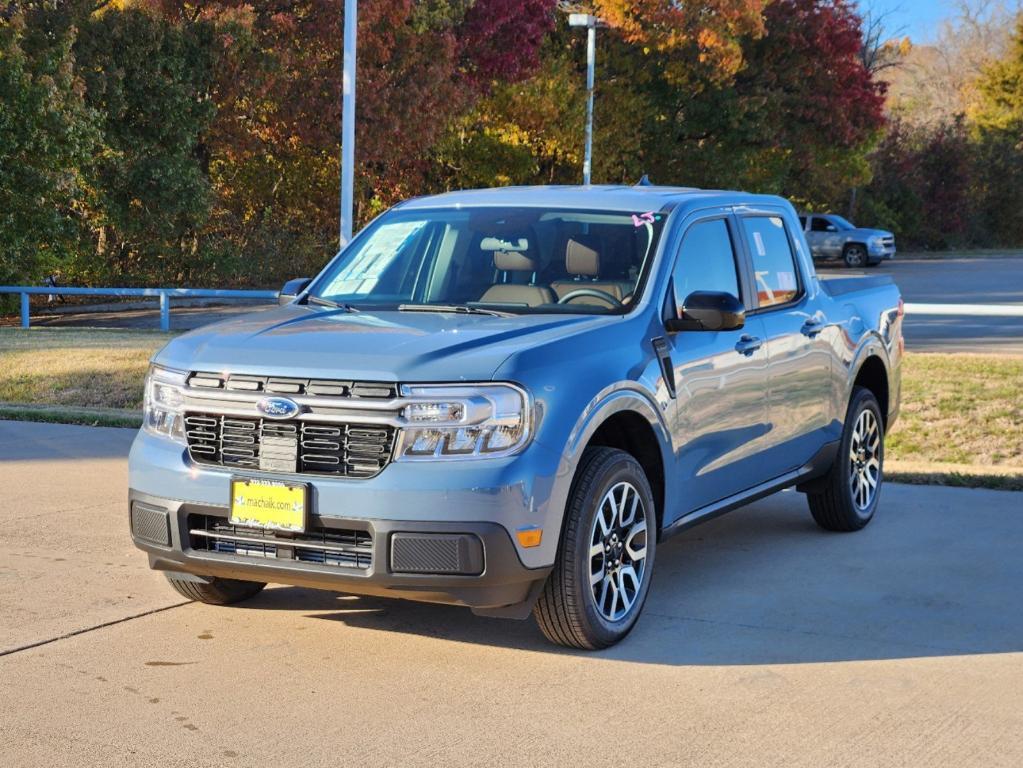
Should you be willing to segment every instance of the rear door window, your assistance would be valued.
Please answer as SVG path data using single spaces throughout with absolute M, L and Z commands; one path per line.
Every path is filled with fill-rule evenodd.
M 742 218 L 742 224 L 751 254 L 759 306 L 765 308 L 785 304 L 794 300 L 801 294 L 797 265 L 784 222 L 780 216 L 751 216 Z

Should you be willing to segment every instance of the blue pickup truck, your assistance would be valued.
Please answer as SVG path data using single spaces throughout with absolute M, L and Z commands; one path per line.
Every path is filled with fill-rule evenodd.
M 884 436 L 899 412 L 902 310 L 898 289 L 887 277 L 819 279 L 793 207 L 780 197 L 681 188 L 596 186 L 515 188 L 458 192 L 406 201 L 374 220 L 314 278 L 288 282 L 278 308 L 211 325 L 174 339 L 155 356 L 147 379 L 144 424 L 131 450 L 129 503 L 132 538 L 182 595 L 207 603 L 230 604 L 255 596 L 268 582 L 467 606 L 480 615 L 534 619 L 554 643 L 589 649 L 609 646 L 628 634 L 643 609 L 660 542 L 703 521 L 789 486 L 805 492 L 813 518 L 827 531 L 856 531 L 877 511 L 883 478 Z

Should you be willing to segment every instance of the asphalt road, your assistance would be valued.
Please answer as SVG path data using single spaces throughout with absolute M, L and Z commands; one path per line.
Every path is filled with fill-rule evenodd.
M 127 532 L 125 456 L 133 434 L 122 430 L 0 422 L 0 472 L 6 497 L 0 511 L 0 766 L 514 765 L 757 766 L 1017 766 L 1023 763 L 1023 612 L 1018 609 L 1023 580 L 1021 495 L 994 491 L 887 486 L 878 519 L 859 535 L 824 534 L 812 525 L 801 495 L 785 492 L 689 532 L 663 545 L 647 610 L 628 640 L 600 654 L 570 652 L 547 645 L 532 624 L 475 618 L 467 610 L 276 587 L 242 607 L 217 608 L 183 602 L 130 544 Z
M 921 303 L 994 304 L 1023 304 L 1023 258 L 983 258 L 901 261 L 897 258 L 878 267 L 861 270 L 818 266 L 818 271 L 824 276 L 836 276 L 890 274 L 898 285 L 906 302 Z M 904 332 L 908 348 L 913 351 L 1000 353 L 1023 354 L 1023 317 L 945 317 L 926 315 L 910 315 L 905 319 Z
M 890 274 L 899 285 L 907 302 L 930 303 L 1009 303 L 1023 305 L 1023 258 L 978 258 L 905 261 L 896 260 L 871 269 L 857 270 L 819 265 L 822 276 L 837 276 Z M 1023 354 L 1023 318 L 910 316 L 906 319 L 905 332 L 908 347 L 915 351 L 974 352 Z M 160 324 L 158 311 L 154 303 L 151 308 L 121 309 L 115 306 L 100 312 L 46 315 L 47 307 L 41 307 L 32 322 L 37 326 L 155 328 Z M 172 302 L 172 329 L 187 330 L 259 308 L 254 306 L 182 307 L 175 309 Z M 9 318 L 8 323 L 17 322 L 17 318 Z

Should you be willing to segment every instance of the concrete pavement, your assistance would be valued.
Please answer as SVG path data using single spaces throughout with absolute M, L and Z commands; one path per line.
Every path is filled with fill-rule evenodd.
M 533 624 L 476 618 L 466 610 L 275 586 L 242 607 L 216 608 L 183 602 L 132 547 L 127 532 L 125 460 L 130 431 L 0 421 L 0 479 L 8 497 L 0 512 L 0 765 L 169 765 L 502 765 L 921 766 L 1016 766 L 1023 763 L 1023 611 L 1019 611 L 1019 586 L 1023 581 L 1023 494 L 888 485 L 877 520 L 859 535 L 824 534 L 813 526 L 801 495 L 785 492 L 672 539 L 661 548 L 647 610 L 628 640 L 605 653 L 572 653 L 546 644 Z

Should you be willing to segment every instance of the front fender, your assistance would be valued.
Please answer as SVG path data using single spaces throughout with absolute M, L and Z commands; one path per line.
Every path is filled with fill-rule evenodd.
M 621 412 L 633 412 L 645 419 L 657 436 L 658 448 L 665 476 L 665 498 L 671 498 L 674 491 L 674 474 L 670 469 L 674 458 L 672 452 L 670 434 L 662 409 L 651 394 L 634 382 L 620 382 L 602 389 L 582 411 L 562 446 L 547 446 L 562 451 L 556 481 L 552 489 L 550 501 L 552 508 L 566 509 L 574 477 L 585 449 L 595 433 L 608 419 Z

